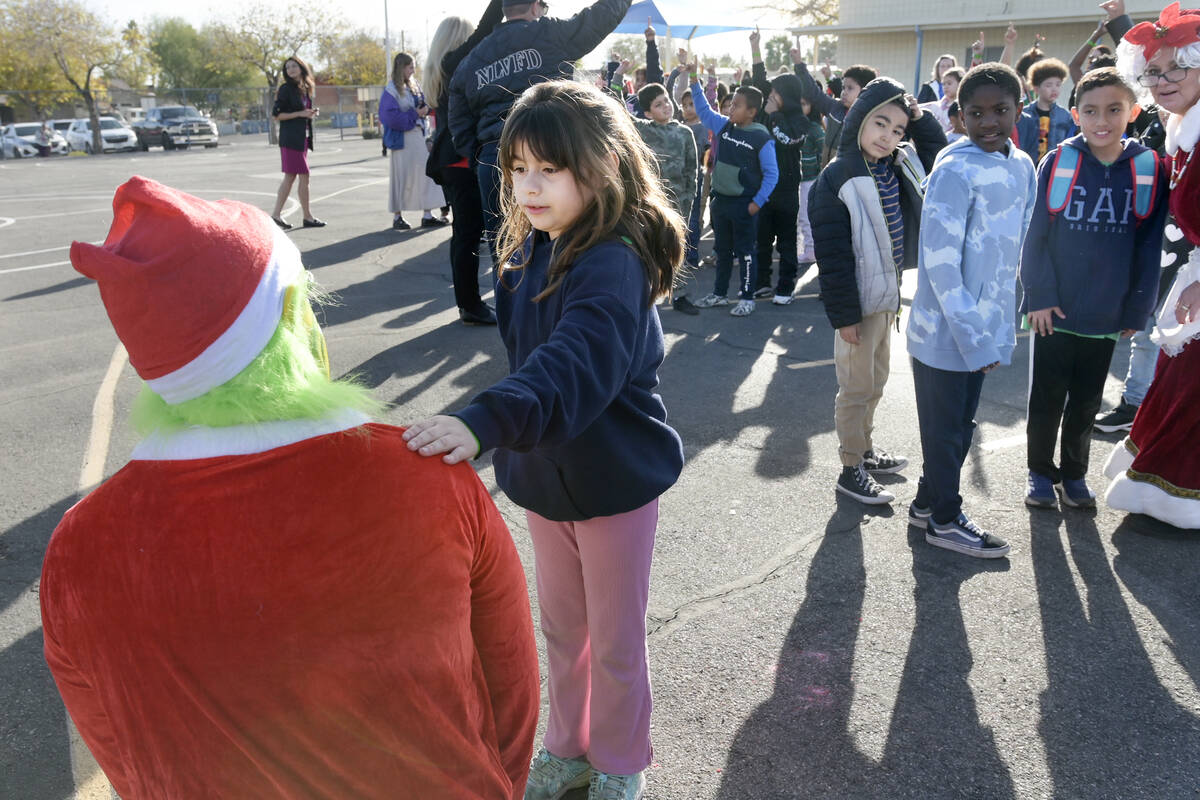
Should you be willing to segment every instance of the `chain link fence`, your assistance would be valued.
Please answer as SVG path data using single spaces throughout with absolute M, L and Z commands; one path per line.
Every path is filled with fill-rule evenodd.
M 270 114 L 275 97 L 268 87 L 246 88 L 191 88 L 163 89 L 142 93 L 127 89 L 109 89 L 93 92 L 100 115 L 118 115 L 130 124 L 141 118 L 148 107 L 177 105 L 194 106 L 217 124 L 221 136 L 271 132 Z M 337 131 L 343 135 L 378 136 L 378 104 L 384 86 L 323 86 L 317 87 L 314 103 L 322 112 L 314 122 L 315 128 L 326 131 Z M 0 124 L 31 122 L 53 119 L 74 119 L 88 116 L 86 107 L 79 96 L 64 96 L 61 92 L 7 91 L 0 89 Z

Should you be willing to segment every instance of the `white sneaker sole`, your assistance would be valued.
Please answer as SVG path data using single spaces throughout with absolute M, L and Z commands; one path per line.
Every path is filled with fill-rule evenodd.
M 869 505 L 882 505 L 889 504 L 895 500 L 894 495 L 885 491 L 874 497 L 860 495 L 844 488 L 839 484 L 835 486 L 836 491 L 859 502 Z
M 1072 508 L 1096 508 L 1096 503 L 1095 497 L 1081 501 L 1076 501 L 1069 497 L 1062 485 L 1058 483 L 1055 487 L 1058 493 L 1061 503 L 1066 506 Z
M 998 558 L 1006 556 L 1010 551 L 1011 547 L 1007 544 L 1001 548 L 980 549 L 957 543 L 938 537 L 932 529 L 927 529 L 926 538 L 927 543 L 937 547 L 943 548 L 969 556 L 979 558 Z
M 772 304 L 777 305 L 787 305 L 792 303 L 793 297 L 789 295 L 775 295 L 772 299 Z
M 908 519 L 908 523 L 910 526 L 925 530 L 929 530 L 929 517 L 921 517 L 910 513 Z

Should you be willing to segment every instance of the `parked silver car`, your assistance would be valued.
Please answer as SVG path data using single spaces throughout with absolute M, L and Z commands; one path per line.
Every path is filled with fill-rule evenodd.
M 137 149 L 137 138 L 134 132 L 114 117 L 104 116 L 99 119 L 104 152 L 125 150 L 132 151 Z M 73 121 L 66 134 L 67 142 L 71 150 L 81 150 L 88 153 L 93 152 L 93 138 L 89 119 L 81 118 Z

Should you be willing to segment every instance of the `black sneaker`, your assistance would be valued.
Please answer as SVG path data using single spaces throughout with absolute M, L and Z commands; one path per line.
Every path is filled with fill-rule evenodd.
M 410 230 L 412 226 L 400 216 L 396 216 L 392 224 L 392 229 L 401 231 Z
M 497 324 L 497 319 L 492 308 L 484 303 L 479 310 L 475 311 L 460 310 L 460 319 L 464 324 L 474 326 L 488 326 Z
M 764 286 L 756 289 L 753 295 L 754 299 L 771 299 L 775 293 L 773 289 L 769 286 Z
M 875 448 L 864 453 L 863 466 L 869 473 L 891 474 L 901 471 L 908 463 L 908 459 L 902 456 L 892 455 L 880 448 Z
M 672 300 L 672 307 L 675 311 L 689 315 L 699 315 L 699 309 L 688 299 L 686 295 L 682 295 Z
M 327 223 L 316 218 L 305 218 L 303 221 L 303 228 L 316 228 L 325 227 Z
M 876 482 L 861 464 L 857 466 L 844 466 L 836 485 L 836 491 L 868 505 L 880 505 L 890 503 L 895 499 L 894 495 L 887 491 Z
M 445 218 L 427 217 L 422 219 L 420 225 L 422 228 L 433 227 L 441 227 L 450 224 L 450 220 Z
M 291 230 L 293 227 L 291 224 L 285 221 L 278 217 L 271 217 L 272 221 L 280 228 L 285 231 Z
M 1131 430 L 1134 419 L 1139 406 L 1128 404 L 1123 396 L 1118 406 L 1106 414 L 1096 416 L 1094 426 L 1095 430 L 1105 433 Z

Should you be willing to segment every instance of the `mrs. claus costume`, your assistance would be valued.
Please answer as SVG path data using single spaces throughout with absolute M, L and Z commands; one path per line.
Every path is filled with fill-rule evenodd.
M 1193 247 L 1187 263 L 1181 267 L 1159 313 L 1152 339 L 1162 347 L 1152 385 L 1139 410 L 1129 436 L 1113 450 L 1104 471 L 1112 481 L 1105 497 L 1110 506 L 1132 512 L 1143 513 L 1182 528 L 1200 529 L 1200 342 L 1200 312 L 1184 325 L 1176 320 L 1177 307 L 1187 311 L 1180 298 L 1184 290 L 1200 280 L 1200 247 Z M 1166 148 L 1172 164 L 1170 210 L 1176 222 L 1192 245 L 1200 245 L 1200 165 L 1194 157 L 1200 137 L 1200 103 L 1194 103 L 1183 115 L 1171 114 L 1166 124 Z M 1166 8 L 1155 23 L 1142 23 L 1127 32 L 1117 54 L 1128 80 L 1136 77 L 1161 46 L 1176 48 L 1176 62 L 1200 70 L 1200 10 L 1180 10 L 1178 2 Z M 1187 47 L 1188 61 L 1178 52 Z
M 524 575 L 506 526 L 473 471 L 424 460 L 408 450 L 397 427 L 369 423 L 365 412 L 375 405 L 364 388 L 329 380 L 323 340 L 306 297 L 310 282 L 295 247 L 260 210 L 236 202 L 203 200 L 136 177 L 116 190 L 113 225 L 103 247 L 75 242 L 70 255 L 76 270 L 97 281 L 110 319 L 145 385 L 134 417 L 149 433 L 128 464 L 66 514 L 48 546 L 40 590 L 47 662 L 79 732 L 123 800 L 189 798 L 512 798 L 524 789 L 538 707 L 537 660 Z

